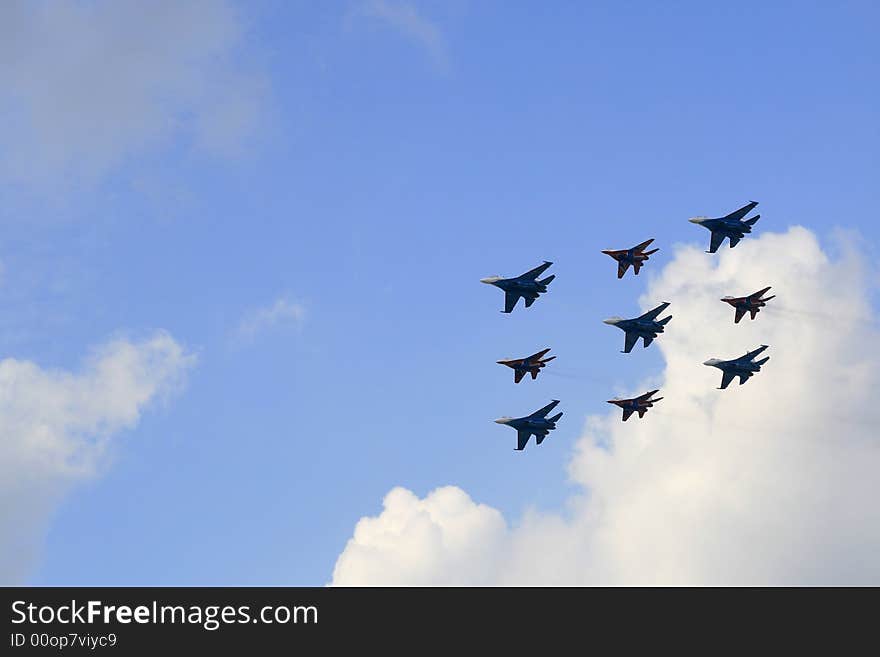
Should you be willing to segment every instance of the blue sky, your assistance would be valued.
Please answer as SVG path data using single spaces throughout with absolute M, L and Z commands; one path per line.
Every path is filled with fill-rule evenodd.
M 120 334 L 135 337 L 162 328 L 197 358 L 183 385 L 145 411 L 135 426 L 118 431 L 98 474 L 74 486 L 52 510 L 40 555 L 24 580 L 37 585 L 325 584 L 359 517 L 378 513 L 383 495 L 397 484 L 421 494 L 450 483 L 515 519 L 528 507 L 559 508 L 572 492 L 564 472 L 588 414 L 607 412 L 605 401 L 663 368 L 657 349 L 620 354 L 623 336 L 600 319 L 636 313 L 647 281 L 669 260 L 675 243 L 708 244 L 708 232 L 685 221 L 695 215 L 720 216 L 753 199 L 761 202 L 758 232 L 804 225 L 824 238 L 840 227 L 857 230 L 866 254 L 877 255 L 878 101 L 875 3 L 609 3 L 387 2 L 267 3 L 231 5 L 240 36 L 209 47 L 223 50 L 192 65 L 213 68 L 205 88 L 231 86 L 231 94 L 177 103 L 178 85 L 161 89 L 156 126 L 177 119 L 184 128 L 129 141 L 87 171 L 76 163 L 30 179 L 8 175 L 0 187 L 2 356 L 33 361 L 44 369 L 78 370 L 90 348 Z M 502 294 L 477 282 L 483 276 L 520 274 L 545 259 L 554 261 L 555 283 L 530 310 L 501 315 Z M 513 433 L 490 420 L 530 412 L 554 398 L 562 400 L 563 420 L 542 448 L 515 453 Z M 218 148 L 201 144 L 191 116 L 202 116 L 239 94 L 251 98 L 242 135 L 235 124 Z M 652 236 L 661 249 L 638 278 L 615 279 L 615 264 L 598 250 L 628 247 Z M 558 357 L 537 380 L 516 385 L 497 359 L 526 355 L 549 345 Z M 298 309 L 243 332 L 241 325 L 281 299 Z M 35 112 L 11 94 L 0 107 Z M 162 33 L 144 41 L 161 49 Z

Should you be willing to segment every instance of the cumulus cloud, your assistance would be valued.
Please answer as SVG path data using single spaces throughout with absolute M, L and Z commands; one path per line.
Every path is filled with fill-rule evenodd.
M 409 584 L 426 586 L 444 584 L 457 585 L 490 583 L 492 576 L 483 569 L 505 537 L 506 525 L 500 513 L 488 506 L 475 504 L 465 492 L 453 485 L 434 490 L 422 500 L 406 489 L 398 487 L 388 493 L 383 502 L 383 513 L 377 518 L 362 518 L 357 524 L 352 538 L 335 566 L 334 577 L 335 582 L 380 585 L 389 583 L 389 572 Z
M 23 579 L 34 561 L 51 514 L 66 492 L 76 483 L 96 476 L 105 460 L 113 438 L 122 431 L 136 425 L 144 409 L 150 402 L 174 389 L 194 360 L 169 334 L 160 332 L 138 343 L 119 338 L 94 349 L 79 373 L 43 368 L 32 362 L 8 358 L 0 361 L 0 584 L 16 584 Z
M 299 327 L 305 319 L 305 308 L 302 304 L 294 302 L 284 297 L 280 297 L 272 305 L 251 311 L 242 319 L 238 327 L 238 335 L 243 338 L 252 339 L 262 332 L 281 327 Z
M 542 584 L 880 584 L 880 509 L 876 503 L 876 474 L 880 469 L 880 408 L 875 401 L 880 378 L 877 323 L 870 304 L 869 276 L 851 237 L 838 236 L 835 258 L 828 255 L 812 232 L 796 226 L 783 234 L 765 233 L 713 258 L 690 246 L 677 247 L 674 259 L 652 280 L 640 302 L 644 309 L 669 299 L 675 320 L 656 344 L 667 364 L 661 375 L 623 392 L 641 393 L 659 383 L 664 399 L 641 420 L 620 421 L 619 409 L 588 418 L 568 467 L 569 477 L 583 488 L 561 513 L 529 513 L 512 527 L 458 489 L 442 489 L 457 498 L 458 514 L 430 515 L 435 493 L 421 500 L 402 490 L 393 493 L 407 503 L 389 505 L 375 518 L 362 519 L 337 563 L 332 582 L 343 585 L 445 583 Z M 761 344 L 769 344 L 770 362 L 746 384 L 719 391 L 720 371 L 700 364 L 709 357 L 734 358 Z M 768 285 L 777 296 L 755 320 L 733 325 L 732 309 L 719 301 L 720 296 L 748 294 Z M 449 550 L 445 536 L 491 535 L 492 551 Z M 426 532 L 418 522 L 427 512 L 436 528 Z M 478 528 L 467 518 L 484 518 Z
M 389 0 L 370 0 L 361 4 L 359 9 L 361 14 L 367 17 L 378 20 L 390 27 L 426 51 L 438 67 L 445 68 L 448 64 L 448 59 L 446 43 L 442 33 L 436 24 L 424 17 L 413 4 L 405 2 L 396 2 Z
M 14 0 L 0 4 L 0 175 L 8 181 L 30 183 L 60 176 L 78 179 L 95 179 L 134 154 L 163 145 L 181 135 L 213 151 L 228 152 L 251 134 L 260 117 L 267 88 L 261 76 L 241 64 L 243 32 L 242 20 L 225 0 L 183 2 L 160 0 L 146 4 L 129 0 L 98 0 L 94 2 L 29 2 Z

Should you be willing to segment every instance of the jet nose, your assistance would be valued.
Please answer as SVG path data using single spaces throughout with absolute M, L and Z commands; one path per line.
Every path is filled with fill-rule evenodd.
M 702 223 L 704 219 L 703 218 L 695 217 L 696 218 L 691 218 L 690 217 L 689 222 L 697 224 L 701 224 Z
M 717 360 L 715 359 L 710 359 L 706 361 L 703 364 L 707 366 L 712 366 L 716 364 Z
M 506 424 L 509 422 L 509 418 L 500 418 L 493 421 L 496 423 L 502 424 Z
M 614 325 L 617 324 L 619 320 L 615 318 L 610 318 L 608 319 L 601 320 L 605 323 L 610 325 Z
M 488 277 L 480 279 L 480 282 L 486 284 L 493 284 L 497 279 L 493 277 Z

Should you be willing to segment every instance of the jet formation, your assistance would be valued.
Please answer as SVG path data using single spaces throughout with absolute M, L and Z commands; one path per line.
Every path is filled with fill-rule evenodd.
M 642 418 L 647 411 L 655 403 L 663 399 L 662 397 L 651 399 L 651 397 L 659 391 L 659 389 L 650 391 L 634 398 L 625 399 L 615 398 L 607 402 L 618 406 L 623 409 L 622 421 L 626 422 L 633 413 L 638 413 L 638 417 Z
M 759 291 L 744 297 L 737 297 L 725 296 L 720 300 L 731 305 L 735 310 L 735 314 L 734 323 L 739 323 L 746 313 L 750 313 L 751 320 L 754 320 L 760 309 L 765 306 L 767 301 L 775 298 L 775 295 L 764 298 L 761 297 L 771 288 L 768 286 Z
M 525 307 L 529 308 L 539 296 L 547 291 L 547 285 L 554 279 L 555 274 L 541 280 L 537 279 L 552 263 L 545 260 L 543 264 L 519 276 L 512 278 L 505 278 L 498 276 L 489 277 L 481 279 L 482 283 L 493 285 L 503 290 L 505 294 L 505 304 L 504 313 L 511 313 L 520 297 L 524 298 Z
M 503 417 L 494 421 L 514 428 L 517 432 L 517 444 L 516 451 L 522 451 L 533 434 L 536 439 L 536 444 L 540 445 L 549 432 L 556 428 L 556 422 L 562 417 L 562 412 L 548 418 L 547 414 L 559 404 L 559 400 L 554 400 L 544 407 L 527 416 L 516 418 Z
M 547 292 L 547 286 L 556 276 L 551 275 L 543 279 L 538 279 L 553 263 L 545 261 L 540 265 L 517 277 L 507 278 L 496 276 L 481 279 L 482 283 L 493 285 L 504 291 L 505 297 L 503 313 L 510 314 L 522 297 L 528 309 L 540 295 Z M 726 238 L 733 249 L 745 235 L 750 233 L 760 215 L 744 219 L 759 203 L 753 201 L 726 216 L 715 218 L 698 217 L 688 220 L 709 229 L 711 235 L 708 253 L 715 254 Z M 628 319 L 613 317 L 602 321 L 625 331 L 624 353 L 630 353 L 640 337 L 646 349 L 664 330 L 673 315 L 657 319 L 671 303 L 664 302 L 653 309 L 637 317 Z M 533 434 L 536 438 L 536 444 L 540 445 L 562 416 L 562 412 L 546 417 L 561 402 L 554 400 L 549 404 L 529 415 L 517 418 L 503 417 L 494 421 L 514 428 L 517 432 L 517 451 L 522 451 Z M 739 377 L 741 386 L 769 360 L 769 356 L 756 360 L 769 346 L 762 345 L 738 358 L 727 360 L 711 358 L 703 364 L 722 370 L 721 389 L 726 389 L 735 377 Z M 655 241 L 653 237 L 629 249 L 601 251 L 618 261 L 617 279 L 621 279 L 631 266 L 636 276 L 644 264 L 659 249 L 645 250 Z M 514 383 L 519 383 L 529 373 L 534 381 L 540 371 L 557 356 L 546 357 L 550 347 L 526 357 L 496 361 L 514 370 Z M 769 286 L 744 298 L 727 296 L 721 299 L 735 309 L 734 323 L 738 323 L 748 312 L 752 320 L 773 296 L 763 296 L 770 290 Z M 660 390 L 655 389 L 633 398 L 613 398 L 607 402 L 622 408 L 622 421 L 626 422 L 634 413 L 640 418 L 663 397 L 654 397 Z
M 532 355 L 524 358 L 516 359 L 504 359 L 497 361 L 497 363 L 514 369 L 514 382 L 519 383 L 527 373 L 530 373 L 533 380 L 536 379 L 539 372 L 548 362 L 556 358 L 556 356 L 551 356 L 547 358 L 542 357 L 551 350 L 547 348 Z
M 623 353 L 630 353 L 639 338 L 643 338 L 643 344 L 646 349 L 658 335 L 663 332 L 666 324 L 672 319 L 672 314 L 660 320 L 656 318 L 671 304 L 665 301 L 655 308 L 636 318 L 626 319 L 615 317 L 603 320 L 603 322 L 621 329 L 625 332 L 625 343 Z
M 727 237 L 731 248 L 735 247 L 745 234 L 750 233 L 754 224 L 758 221 L 761 215 L 757 215 L 747 220 L 742 219 L 757 206 L 759 202 L 751 201 L 751 202 L 737 210 L 721 218 L 712 218 L 700 217 L 692 218 L 688 221 L 706 227 L 711 232 L 709 253 L 715 253 Z
M 607 254 L 618 262 L 618 279 L 622 278 L 630 266 L 632 266 L 634 275 L 638 275 L 641 267 L 648 260 L 650 255 L 656 253 L 659 249 L 655 249 L 648 251 L 643 250 L 654 241 L 654 237 L 629 249 L 617 250 L 603 250 L 602 253 Z

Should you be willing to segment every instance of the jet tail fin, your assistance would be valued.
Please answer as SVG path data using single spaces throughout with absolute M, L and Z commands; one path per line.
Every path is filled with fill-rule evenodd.
M 764 358 L 755 362 L 756 365 L 760 366 L 767 362 L 770 358 L 770 356 L 768 356 Z
M 744 221 L 744 223 L 750 226 L 752 226 L 757 222 L 761 215 L 759 214 L 752 218 Z
M 672 315 L 669 316 L 657 322 L 660 324 L 665 326 L 672 318 Z
M 549 418 L 547 418 L 548 422 L 556 422 L 562 417 L 563 413 L 564 412 L 559 412 L 559 413 Z
M 547 285 L 555 278 L 555 274 L 551 275 L 545 279 L 539 280 L 536 282 L 542 285 Z
M 659 251 L 659 248 L 656 248 L 651 250 L 642 252 L 642 255 L 648 256 L 653 254 Z
M 771 295 L 773 296 L 763 298 L 762 301 L 768 301 L 774 298 L 775 298 L 776 295 Z

